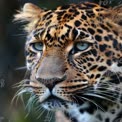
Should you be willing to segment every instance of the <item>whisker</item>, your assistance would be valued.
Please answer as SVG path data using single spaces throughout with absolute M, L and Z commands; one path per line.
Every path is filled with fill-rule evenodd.
M 99 86 L 110 87 L 111 87 L 115 85 L 114 83 L 107 81 L 109 82 L 101 82 L 97 85 Z
M 44 122 L 50 122 L 50 115 L 51 111 L 47 111 L 47 114 L 45 118 Z
M 25 103 L 23 102 L 23 95 L 24 93 L 28 93 L 29 94 L 33 92 L 33 89 L 29 87 L 29 88 L 25 87 L 22 86 L 22 87 L 20 87 L 21 85 L 19 85 L 15 87 L 20 87 L 20 89 L 15 94 L 14 97 L 12 98 L 12 100 L 11 100 L 11 104 L 13 104 L 14 102 L 14 100 L 17 106 L 18 99 L 21 98 L 22 102 Z M 15 100 L 16 100 L 16 101 Z
M 81 96 L 83 97 L 79 96 L 80 97 L 83 99 L 92 103 L 97 107 L 97 111 L 99 107 L 104 113 L 106 111 L 99 105 L 94 101 L 85 97 Z
M 16 98 L 16 102 L 15 103 L 17 104 L 18 99 L 22 94 L 26 92 L 23 88 L 22 88 L 18 90 L 15 94 L 11 101 L 11 104 L 13 104 Z
M 114 96 L 115 95 L 120 92 L 118 91 L 114 92 L 116 91 L 105 91 L 98 89 L 94 90 L 89 90 L 86 92 L 90 93 L 88 92 L 92 93 L 90 92 L 95 93 L 93 92 L 98 93 L 106 93 L 106 94 Z
M 30 112 L 30 110 L 33 106 L 35 97 L 36 96 L 31 94 L 29 99 L 28 100 L 28 101 L 25 108 L 29 110 Z
M 33 94 L 31 94 L 29 99 L 28 99 L 27 103 L 25 107 L 25 110 L 26 108 L 28 112 L 26 116 L 25 115 L 25 119 L 30 113 L 33 108 L 35 103 L 37 103 L 38 98 Z
M 79 90 L 74 93 L 78 93 L 82 94 L 87 93 L 92 93 L 93 91 L 93 93 L 98 91 L 99 92 L 109 93 L 109 91 L 105 91 L 98 89 L 100 90 L 94 89 L 96 90 L 92 89 L 87 89 L 89 90 L 86 90 L 82 91 L 84 90 L 81 91 Z M 110 94 L 112 94 L 111 92 Z M 115 91 L 114 90 L 114 92 L 115 92 Z
M 44 108 L 41 106 L 39 105 L 36 107 L 35 108 L 37 114 L 39 112 L 40 114 L 40 110 L 41 112 Z
M 115 85 L 110 87 L 105 86 L 107 87 L 103 86 L 105 87 L 101 86 L 97 86 L 97 88 L 95 89 L 92 87 L 86 89 L 88 90 L 91 89 L 93 90 L 94 89 L 94 90 L 99 89 L 100 91 L 100 89 L 104 90 L 108 91 L 106 90 L 110 91 L 119 92 L 117 89 L 117 88 Z
M 15 36 L 15 34 L 11 36 L 16 37 L 20 36 L 23 37 L 27 37 L 27 34 L 24 34 L 20 33 L 22 34 L 17 34 Z
M 47 109 L 42 109 L 42 110 L 38 117 L 36 118 L 39 119 L 41 117 L 46 110 Z
M 104 96 L 98 94 L 86 93 L 84 95 L 90 96 L 103 99 L 109 101 L 114 102 L 112 103 L 116 103 L 116 102 L 108 98 L 107 98 Z
M 71 97 L 75 99 L 73 99 L 74 103 L 78 104 L 79 102 L 78 103 L 77 98 L 74 98 L 76 97 L 72 95 Z
M 50 114 L 50 122 L 52 121 L 54 114 L 52 111 Z
M 100 93 L 96 92 L 98 95 L 101 95 L 104 96 L 106 98 L 107 97 L 107 99 L 109 99 L 113 101 L 116 101 L 116 99 L 118 98 L 112 95 L 112 96 L 109 95 L 104 93 L 104 92 L 100 92 Z M 112 100 L 112 99 L 115 99 L 115 100 Z M 109 97 L 109 98 L 108 98 Z M 111 98 L 111 99 L 110 99 Z
M 114 72 L 117 77 L 117 78 L 119 82 L 120 84 L 121 82 L 121 81 L 117 73 L 115 72 Z
M 24 70 L 28 68 L 25 66 L 21 66 L 23 67 L 18 67 L 14 69 L 16 70 Z
M 24 83 L 25 85 L 27 81 L 31 81 L 28 79 L 23 79 L 25 80 L 21 80 L 20 82 L 13 85 L 12 88 L 15 88 L 22 87 Z

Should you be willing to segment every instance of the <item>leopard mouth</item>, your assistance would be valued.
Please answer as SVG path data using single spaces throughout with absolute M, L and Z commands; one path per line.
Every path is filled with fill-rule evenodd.
M 63 101 L 63 100 L 53 95 L 50 96 L 42 102 L 53 102 L 54 100 L 57 101 Z
M 52 95 L 50 96 L 41 103 L 44 108 L 48 110 L 53 110 L 54 111 L 58 109 L 62 109 L 62 106 L 65 106 L 65 102 L 68 102 L 66 101 L 65 101 L 55 96 Z
M 72 98 L 70 99 L 71 96 L 69 95 L 71 94 L 67 94 L 67 97 L 61 96 L 59 95 L 61 94 L 55 94 L 57 93 L 55 87 L 54 88 L 52 91 L 48 90 L 50 89 L 46 87 L 38 82 L 34 82 L 30 81 L 29 82 L 25 82 L 24 87 L 25 85 L 26 92 L 29 92 L 34 94 L 38 99 L 39 104 L 43 107 L 48 110 L 52 110 L 53 111 L 58 110 L 56 109 L 62 110 L 63 107 L 63 110 L 71 107 L 67 106 L 74 103 L 75 105 L 75 99 Z M 79 106 L 78 100 L 77 103 Z M 31 87 L 31 91 L 29 90 Z M 80 99 L 79 101 L 81 101 Z

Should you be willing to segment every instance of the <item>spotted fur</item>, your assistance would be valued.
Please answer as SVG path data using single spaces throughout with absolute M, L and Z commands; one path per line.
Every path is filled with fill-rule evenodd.
M 29 77 L 22 82 L 22 91 L 19 93 L 28 92 L 33 93 L 38 99 L 41 105 L 46 109 L 51 110 L 55 110 L 59 109 L 65 112 L 66 116 L 73 122 L 115 122 L 122 121 L 122 6 L 107 9 L 100 6 L 96 4 L 87 2 L 80 4 L 72 4 L 59 7 L 53 10 L 43 10 L 34 5 L 30 3 L 25 4 L 22 10 L 15 16 L 15 20 L 27 21 L 29 23 L 25 25 L 25 31 L 28 33 L 25 48 L 26 55 L 27 72 L 29 73 Z

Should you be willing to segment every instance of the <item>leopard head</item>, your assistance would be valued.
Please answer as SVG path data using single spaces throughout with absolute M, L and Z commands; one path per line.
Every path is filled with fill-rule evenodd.
M 27 72 L 29 72 L 29 78 L 25 79 L 22 83 L 22 89 L 21 93 L 29 92 L 35 96 L 43 107 L 53 110 L 58 109 L 69 109 L 75 106 L 80 105 L 93 97 L 99 99 L 111 100 L 111 97 L 107 99 L 108 93 L 117 91 L 116 89 L 118 85 L 121 81 L 117 81 L 113 77 L 116 73 L 120 78 L 122 75 L 122 62 L 120 61 L 122 58 L 122 6 L 107 9 L 93 3 L 86 3 L 80 4 L 72 4 L 64 6 L 61 6 L 53 10 L 43 10 L 36 6 L 30 3 L 25 4 L 23 8 L 19 13 L 15 15 L 15 20 L 19 20 L 29 22 L 25 26 L 25 30 L 27 33 L 27 40 L 25 46 L 25 53 L 27 69 Z

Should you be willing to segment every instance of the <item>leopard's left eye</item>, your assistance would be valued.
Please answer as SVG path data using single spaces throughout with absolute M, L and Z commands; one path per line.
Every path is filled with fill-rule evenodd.
M 78 42 L 77 44 L 76 42 L 75 48 L 76 46 L 77 50 L 82 51 L 86 50 L 89 46 L 89 43 L 83 42 Z
M 33 43 L 32 46 L 35 50 L 40 51 L 44 50 L 43 49 L 43 43 L 39 42 L 37 43 Z

